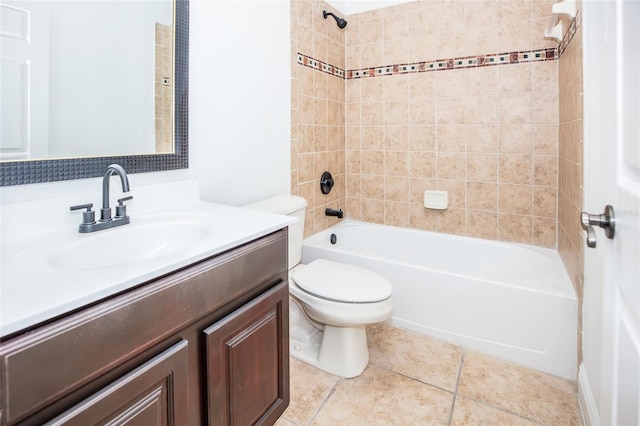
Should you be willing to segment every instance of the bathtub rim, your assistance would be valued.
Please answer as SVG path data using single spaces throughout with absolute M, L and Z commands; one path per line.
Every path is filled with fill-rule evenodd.
M 441 233 L 433 231 L 367 222 L 350 219 L 346 219 L 326 229 L 308 237 L 303 240 L 303 252 L 306 245 L 332 250 L 341 253 L 355 254 L 354 252 L 327 245 L 322 241 L 327 241 L 331 233 L 350 226 L 389 228 L 399 232 L 414 232 L 427 235 L 433 235 L 439 238 L 449 238 L 460 241 L 469 239 L 491 246 L 515 246 L 527 250 L 532 251 L 549 259 L 553 265 L 552 277 L 546 279 L 557 283 L 554 289 L 534 287 L 534 283 L 539 281 L 524 280 L 515 284 L 483 277 L 478 277 L 447 270 L 409 263 L 398 260 L 390 260 L 383 257 L 357 253 L 356 255 L 375 258 L 411 267 L 423 268 L 444 273 L 463 278 L 471 278 L 480 281 L 506 287 L 517 287 L 525 291 L 538 292 L 577 301 L 577 296 L 570 278 L 558 251 L 554 249 L 536 246 L 523 243 L 492 240 L 460 235 Z M 328 238 L 322 240 L 323 235 Z

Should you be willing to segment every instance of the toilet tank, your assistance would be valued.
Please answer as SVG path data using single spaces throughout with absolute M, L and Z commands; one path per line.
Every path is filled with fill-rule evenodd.
M 302 246 L 304 234 L 305 212 L 307 204 L 306 200 L 301 197 L 293 195 L 280 195 L 269 198 L 244 206 L 244 207 L 267 212 L 286 215 L 294 217 L 298 219 L 296 223 L 289 226 L 288 233 L 288 269 L 291 269 L 301 261 L 302 250 Z

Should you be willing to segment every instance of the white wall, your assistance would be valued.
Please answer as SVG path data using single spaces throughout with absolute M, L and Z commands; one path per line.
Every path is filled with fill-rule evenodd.
M 192 167 L 196 169 L 200 182 L 202 199 L 239 206 L 268 196 L 290 192 L 290 69 L 291 63 L 290 40 L 290 5 L 288 1 L 230 1 L 196 0 L 191 2 L 190 39 L 190 145 L 192 152 Z
M 346 16 L 358 13 L 400 4 L 410 2 L 415 0 L 361 0 L 357 1 L 347 0 L 326 0 L 326 2 L 335 8 Z

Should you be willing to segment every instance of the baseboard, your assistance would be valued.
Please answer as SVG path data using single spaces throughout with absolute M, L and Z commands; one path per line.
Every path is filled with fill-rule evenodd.
M 598 410 L 592 392 L 585 369 L 584 364 L 581 364 L 578 373 L 578 398 L 579 406 L 584 424 L 587 426 L 596 426 L 601 424 Z

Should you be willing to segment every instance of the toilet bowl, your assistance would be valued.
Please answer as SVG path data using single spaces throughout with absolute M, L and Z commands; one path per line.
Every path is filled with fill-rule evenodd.
M 391 283 L 373 272 L 354 266 L 322 259 L 318 259 L 307 265 L 299 265 L 291 271 L 289 285 L 291 299 L 290 310 L 290 323 L 291 355 L 317 367 L 336 375 L 348 378 L 355 377 L 362 373 L 368 364 L 369 358 L 366 334 L 366 326 L 387 320 L 391 315 L 393 309 Z
M 306 265 L 301 264 L 303 231 L 306 202 L 302 197 L 287 195 L 271 198 L 245 207 L 296 216 L 299 222 L 289 227 L 289 236 L 290 352 L 292 356 L 328 372 L 346 378 L 356 377 L 364 371 L 369 361 L 366 332 L 366 326 L 384 321 L 390 318 L 393 309 L 392 286 L 385 278 L 364 268 L 319 258 Z

